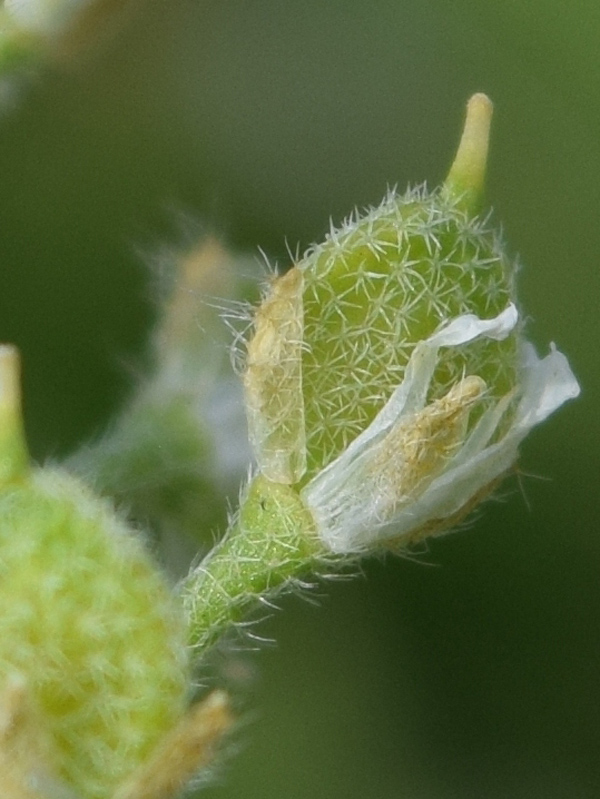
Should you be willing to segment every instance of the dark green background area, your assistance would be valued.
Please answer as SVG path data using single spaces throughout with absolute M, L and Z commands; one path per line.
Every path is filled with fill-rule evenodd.
M 287 242 L 303 249 L 355 206 L 378 202 L 389 184 L 442 180 L 457 143 L 467 97 L 485 90 L 496 104 L 487 192 L 512 248 L 525 264 L 518 280 L 530 336 L 544 352 L 551 339 L 567 354 L 582 385 L 582 396 L 533 433 L 523 448 L 523 480 L 510 482 L 467 531 L 434 542 L 416 558 L 366 564 L 365 577 L 326 587 L 319 609 L 293 598 L 257 631 L 278 641 L 260 653 L 238 652 L 220 666 L 223 678 L 235 682 L 245 697 L 235 756 L 205 797 L 256 799 L 594 799 L 600 795 L 600 538 L 597 504 L 600 441 L 598 355 L 600 296 L 600 6 L 596 0 L 485 3 L 475 0 L 331 0 L 327 2 L 147 0 L 116 39 L 92 57 L 43 72 L 19 93 L 0 121 L 0 339 L 16 342 L 23 350 L 27 425 L 32 448 L 38 459 L 59 455 L 100 428 L 126 395 L 132 374 L 143 361 L 145 335 L 153 317 L 148 278 L 137 252 L 176 238 L 178 213 L 189 213 L 238 247 L 258 253 L 258 245 L 285 266 Z

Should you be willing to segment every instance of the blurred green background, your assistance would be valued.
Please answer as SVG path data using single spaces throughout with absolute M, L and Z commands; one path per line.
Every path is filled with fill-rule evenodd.
M 467 531 L 433 542 L 418 558 L 366 564 L 364 578 L 330 585 L 316 608 L 293 597 L 257 631 L 277 641 L 259 653 L 237 652 L 219 667 L 245 694 L 242 728 L 218 783 L 202 794 L 211 799 L 455 799 L 590 799 L 600 796 L 600 533 L 597 495 L 600 445 L 598 345 L 600 310 L 600 4 L 595 0 L 537 0 L 485 3 L 475 0 L 304 0 L 300 3 L 277 0 L 147 0 L 99 51 L 45 70 L 9 102 L 0 121 L 0 339 L 16 342 L 23 350 L 27 429 L 36 458 L 58 457 L 102 427 L 125 396 L 145 351 L 145 337 L 154 314 L 140 250 L 178 240 L 177 214 L 183 210 L 238 247 L 287 264 L 286 244 L 303 249 L 355 206 L 378 202 L 389 184 L 442 180 L 458 141 L 466 98 L 475 91 L 487 91 L 496 105 L 487 193 L 510 243 L 525 265 L 520 275 L 520 299 L 530 316 L 529 334 L 543 351 L 551 339 L 567 354 L 582 385 L 582 396 L 533 434 L 523 448 L 521 483 L 510 482 Z

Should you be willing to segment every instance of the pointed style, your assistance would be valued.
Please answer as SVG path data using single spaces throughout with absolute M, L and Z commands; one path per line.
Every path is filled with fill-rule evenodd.
M 4 344 L 0 346 L 0 487 L 25 476 L 29 467 L 29 456 L 23 428 L 20 379 L 20 360 L 19 353 L 16 347 Z
M 466 119 L 457 154 L 444 184 L 444 190 L 465 208 L 475 212 L 482 201 L 489 146 L 490 129 L 493 110 L 493 103 L 484 93 L 477 93 L 471 97 L 467 104 Z

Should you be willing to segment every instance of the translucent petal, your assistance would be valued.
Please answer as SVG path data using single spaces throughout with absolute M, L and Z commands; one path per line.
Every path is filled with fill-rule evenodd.
M 578 396 L 579 388 L 565 357 L 554 348 L 546 358 L 540 360 L 530 344 L 523 345 L 518 391 L 520 398 L 511 424 L 500 441 L 490 444 L 514 394 L 504 397 L 484 414 L 470 434 L 461 440 L 442 468 L 419 482 L 421 493 L 408 490 L 406 485 L 397 484 L 390 493 L 389 477 L 376 469 L 391 462 L 381 458 L 382 449 L 395 429 L 406 431 L 407 422 L 422 423 L 425 397 L 435 367 L 439 346 L 458 346 L 481 336 L 500 339 L 506 337 L 518 322 L 515 306 L 510 305 L 492 320 L 482 320 L 471 314 L 458 317 L 416 347 L 406 370 L 405 378 L 370 426 L 340 456 L 305 487 L 301 495 L 315 517 L 321 539 L 335 552 L 352 552 L 371 547 L 384 540 L 406 536 L 408 540 L 422 531 L 441 531 L 452 525 L 463 509 L 470 509 L 474 501 L 510 469 L 517 459 L 519 444 L 532 427 L 542 421 L 568 399 Z M 427 440 L 421 448 L 420 459 L 427 463 Z M 393 462 L 393 474 L 410 474 Z M 440 442 L 432 439 L 430 448 L 438 447 Z M 399 449 L 398 458 L 408 457 Z

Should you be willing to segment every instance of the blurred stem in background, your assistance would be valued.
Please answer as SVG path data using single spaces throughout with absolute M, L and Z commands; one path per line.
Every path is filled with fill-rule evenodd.
M 232 332 L 222 317 L 229 317 L 233 326 L 246 304 L 257 293 L 257 261 L 235 256 L 210 236 L 186 251 L 165 253 L 156 260 L 154 271 L 158 272 L 160 317 L 152 338 L 152 360 L 147 377 L 109 431 L 95 443 L 80 449 L 66 461 L 67 467 L 84 477 L 96 490 L 113 498 L 132 518 L 157 533 L 165 560 L 176 574 L 186 570 L 192 556 L 212 544 L 212 537 L 225 525 L 225 497 L 234 497 L 240 482 L 248 470 L 250 456 L 239 380 L 233 373 L 230 352 Z

